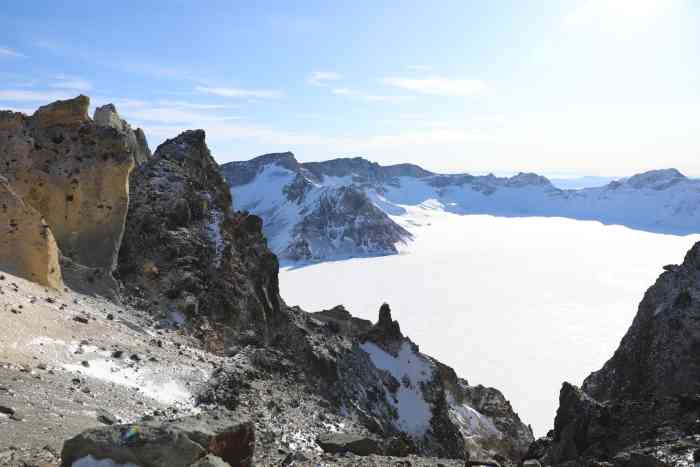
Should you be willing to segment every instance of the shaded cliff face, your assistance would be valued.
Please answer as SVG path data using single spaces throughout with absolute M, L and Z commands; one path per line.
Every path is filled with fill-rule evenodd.
M 225 337 L 233 342 L 243 339 L 264 342 L 268 337 L 270 323 L 279 312 L 280 303 L 277 280 L 278 261 L 267 248 L 261 232 L 261 220 L 253 216 L 233 213 L 230 193 L 206 145 L 204 131 L 197 130 L 185 132 L 159 146 L 152 158 L 135 170 L 130 178 L 131 201 L 124 239 L 120 253 L 118 273 L 126 288 L 127 293 L 137 305 L 159 316 L 164 322 L 192 320 L 203 334 L 212 333 L 207 339 L 211 348 L 223 350 Z M 213 327 L 214 322 L 227 325 Z M 224 330 L 230 328 L 233 333 L 227 334 Z
M 74 261 L 86 266 L 110 271 L 114 268 L 128 206 L 128 176 L 134 165 L 134 155 L 127 145 L 126 137 L 112 128 L 97 125 L 87 115 L 89 98 L 82 96 L 70 101 L 61 101 L 42 107 L 31 117 L 5 112 L 1 118 L 5 123 L 0 126 L 0 171 L 9 181 L 15 191 L 29 204 L 42 214 L 51 228 L 62 254 Z
M 555 465 L 567 462 L 610 461 L 616 466 L 651 465 L 692 465 L 695 450 L 700 448 L 700 362 L 699 357 L 700 343 L 700 242 L 691 248 L 681 265 L 669 265 L 653 286 L 646 292 L 634 321 L 614 355 L 600 370 L 591 374 L 580 389 L 565 382 L 560 393 L 560 404 L 551 436 L 531 448 L 531 454 Z
M 35 209 L 23 202 L 21 198 L 13 191 L 6 179 L 0 176 L 0 229 L 0 269 L 38 283 L 51 288 L 58 289 L 62 287 L 62 278 L 59 261 L 59 252 L 53 234 L 41 215 Z
M 583 384 L 583 390 L 597 399 L 602 401 L 624 397 L 636 398 L 657 397 L 700 392 L 700 283 L 700 242 L 687 253 L 683 264 L 675 266 L 667 266 L 666 270 L 646 293 L 639 307 L 637 315 L 614 355 L 602 369 L 590 375 Z

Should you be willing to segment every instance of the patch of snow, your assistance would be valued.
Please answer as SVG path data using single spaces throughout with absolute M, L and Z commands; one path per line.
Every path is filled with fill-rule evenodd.
M 51 338 L 46 336 L 39 336 L 34 338 L 30 341 L 30 345 L 35 346 L 65 346 L 66 342 L 62 340 L 58 339 Z
M 361 345 L 362 350 L 369 354 L 371 361 L 376 367 L 387 371 L 400 382 L 400 386 L 396 394 L 396 399 L 389 397 L 390 402 L 397 409 L 398 417 L 397 423 L 399 428 L 407 433 L 415 435 L 423 435 L 430 427 L 430 421 L 432 417 L 431 407 L 424 399 L 420 383 L 431 381 L 434 369 L 433 365 L 423 357 L 415 352 L 407 342 L 403 343 L 396 358 L 371 342 L 366 342 Z
M 144 369 L 140 370 L 132 367 L 126 367 L 114 361 L 106 359 L 95 359 L 89 361 L 89 367 L 73 364 L 63 365 L 66 370 L 82 374 L 86 376 L 115 384 L 121 386 L 138 389 L 140 393 L 145 396 L 165 404 L 180 404 L 184 406 L 191 407 L 193 403 L 193 395 L 184 388 L 170 375 L 157 373 L 151 370 Z
M 460 404 L 456 403 L 452 395 L 448 393 L 448 404 L 450 408 L 450 416 L 460 429 L 460 430 L 465 437 L 476 436 L 490 438 L 492 437 L 501 438 L 503 435 L 494 424 L 492 420 L 467 404 Z
M 139 467 L 134 464 L 129 463 L 125 464 L 117 463 L 110 459 L 97 459 L 90 455 L 73 462 L 72 467 Z

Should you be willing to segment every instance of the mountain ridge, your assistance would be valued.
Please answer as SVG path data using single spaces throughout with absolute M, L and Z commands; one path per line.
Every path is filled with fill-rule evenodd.
M 562 217 L 580 220 L 591 220 L 650 232 L 683 235 L 700 232 L 700 180 L 690 179 L 674 168 L 647 171 L 597 187 L 577 189 L 556 188 L 549 179 L 536 173 L 521 172 L 510 177 L 498 177 L 494 175 L 438 174 L 412 164 L 381 165 L 360 157 L 331 159 L 327 161 L 300 163 L 291 152 L 262 155 L 250 160 L 223 164 L 222 171 L 241 208 L 263 217 L 263 228 L 274 252 L 287 262 L 320 261 L 356 257 L 396 254 L 402 244 L 410 244 L 414 222 L 407 210 L 412 207 L 441 210 L 461 215 L 482 214 L 506 217 Z M 321 198 L 325 199 L 323 210 L 337 209 L 342 199 L 341 191 L 352 191 L 355 198 L 363 200 L 364 209 L 330 222 L 317 215 Z M 359 244 L 356 239 L 358 230 L 366 233 L 373 232 L 373 244 Z M 357 225 L 357 218 L 364 219 L 364 225 Z

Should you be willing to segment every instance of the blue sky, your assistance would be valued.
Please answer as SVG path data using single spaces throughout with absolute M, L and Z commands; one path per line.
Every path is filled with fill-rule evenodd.
M 132 125 L 144 127 L 152 147 L 188 128 L 205 128 L 213 155 L 221 162 L 246 159 L 267 152 L 292 150 L 300 160 L 322 160 L 337 156 L 360 155 L 382 163 L 412 162 L 437 171 L 506 173 L 523 170 L 555 175 L 624 175 L 648 169 L 673 166 L 690 175 L 700 175 L 700 3 L 689 0 L 452 1 L 254 2 L 174 0 L 159 2 L 25 2 L 6 2 L 0 14 L 0 107 L 30 112 L 46 102 L 83 93 L 90 96 L 94 106 L 112 102 Z

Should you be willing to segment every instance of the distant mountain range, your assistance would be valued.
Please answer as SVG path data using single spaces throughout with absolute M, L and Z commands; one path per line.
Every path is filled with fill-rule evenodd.
M 621 225 L 650 232 L 683 235 L 700 232 L 700 180 L 690 179 L 675 169 L 654 170 L 607 183 L 599 187 L 572 189 L 557 188 L 548 178 L 532 173 L 520 173 L 512 177 L 478 176 L 467 174 L 437 174 L 412 164 L 382 166 L 362 158 L 343 158 L 320 162 L 299 163 L 291 152 L 262 155 L 248 161 L 226 163 L 221 168 L 231 189 L 236 207 L 259 215 L 264 221 L 264 230 L 271 248 L 281 259 L 289 261 L 316 261 L 350 257 L 395 254 L 397 243 L 410 241 L 412 234 L 398 223 L 411 207 L 424 207 L 463 215 L 484 214 L 506 217 L 560 217 Z

